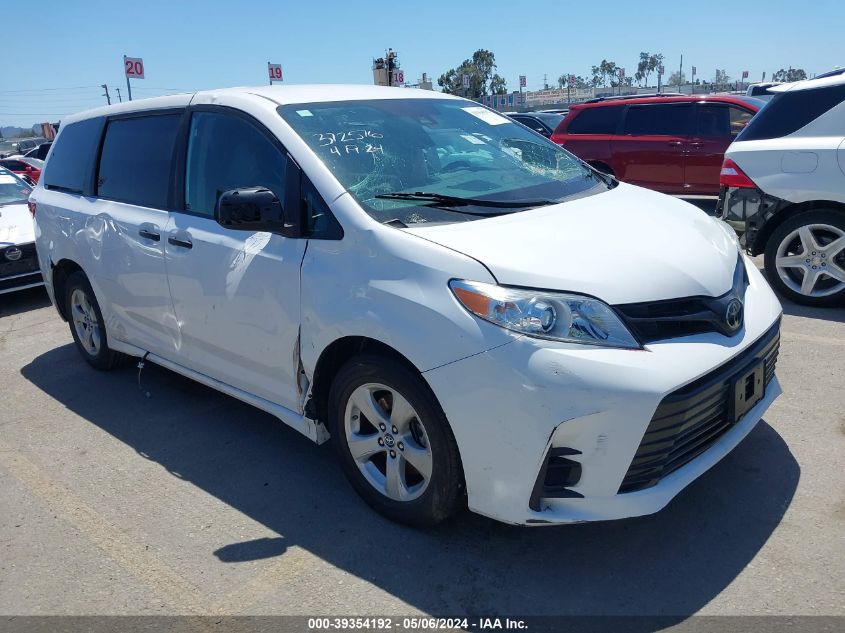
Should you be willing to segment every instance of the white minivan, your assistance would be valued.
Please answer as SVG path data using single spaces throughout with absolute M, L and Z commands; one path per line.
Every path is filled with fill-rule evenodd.
M 603 176 L 538 134 L 472 101 L 423 90 L 327 85 L 227 89 L 123 103 L 65 118 L 31 203 L 36 219 L 37 251 L 48 291 L 87 362 L 99 369 L 111 368 L 128 356 L 149 360 L 266 410 L 318 443 L 331 438 L 351 484 L 371 506 L 393 519 L 414 524 L 436 523 L 462 507 L 514 524 L 547 524 L 629 517 L 657 511 L 740 442 L 781 392 L 774 370 L 779 347 L 780 304 L 754 265 L 741 253 L 733 230 L 689 204 Z

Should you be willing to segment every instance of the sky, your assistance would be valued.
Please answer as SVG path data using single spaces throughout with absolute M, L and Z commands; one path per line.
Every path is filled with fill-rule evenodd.
M 752 82 L 788 66 L 804 69 L 810 76 L 845 64 L 845 40 L 840 32 L 845 21 L 845 3 L 840 0 L 808 0 L 799 4 L 782 0 L 632 1 L 574 2 L 494 0 L 357 1 L 219 0 L 138 0 L 125 2 L 90 0 L 40 0 L 31 27 L 22 28 L 23 12 L 10 5 L 0 9 L 5 24 L 23 40 L 3 48 L 0 77 L 0 125 L 30 126 L 37 122 L 59 120 L 63 115 L 106 103 L 100 84 L 106 83 L 115 102 L 118 88 L 126 99 L 122 55 L 144 58 L 146 78 L 132 81 L 133 98 L 229 86 L 267 84 L 267 61 L 283 64 L 285 83 L 372 83 L 372 61 L 390 47 L 397 51 L 407 82 L 416 82 L 424 71 L 435 79 L 480 48 L 491 50 L 509 89 L 518 89 L 518 76 L 527 75 L 527 90 L 542 89 L 545 73 L 553 86 L 561 73 L 589 76 L 591 67 L 608 58 L 634 75 L 640 51 L 664 54 L 667 75 L 679 67 L 682 54 L 685 74 L 695 64 L 698 78 L 710 81 L 719 67 L 735 79 L 748 69 Z

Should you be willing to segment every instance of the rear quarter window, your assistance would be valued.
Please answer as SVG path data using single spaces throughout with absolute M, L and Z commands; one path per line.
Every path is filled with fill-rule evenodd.
M 845 100 L 845 84 L 804 90 L 793 90 L 776 94 L 760 112 L 753 118 L 737 137 L 736 141 L 745 141 L 771 139 L 788 135 L 802 128 Z
M 623 107 L 617 106 L 604 106 L 600 107 L 585 108 L 579 111 L 570 122 L 565 133 L 572 134 L 615 134 L 617 130 L 623 111 Z
M 103 118 L 94 118 L 81 121 L 64 126 L 54 144 L 55 146 L 48 162 L 42 179 L 46 188 L 63 190 L 78 193 L 82 193 L 86 191 L 99 143 L 103 122 Z

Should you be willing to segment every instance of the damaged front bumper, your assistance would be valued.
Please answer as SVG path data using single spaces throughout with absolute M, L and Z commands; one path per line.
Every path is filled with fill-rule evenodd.
M 667 504 L 677 493 L 728 453 L 752 428 L 782 390 L 773 372 L 761 400 L 684 464 L 646 486 L 621 492 L 662 401 L 686 385 L 694 384 L 735 360 L 732 372 L 739 376 L 745 369 L 745 358 L 765 339 L 776 335 L 781 306 L 755 267 L 749 266 L 750 283 L 746 295 L 745 326 L 731 339 L 715 332 L 649 344 L 645 350 L 625 350 L 561 344 L 524 337 L 511 343 L 424 373 L 449 419 L 459 447 L 465 475 L 469 509 L 505 522 L 528 525 L 614 519 L 654 513 Z

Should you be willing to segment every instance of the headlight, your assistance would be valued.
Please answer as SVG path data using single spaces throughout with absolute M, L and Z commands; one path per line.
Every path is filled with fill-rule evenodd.
M 596 299 L 573 294 L 540 292 L 514 289 L 491 284 L 461 280 L 452 280 L 449 285 L 456 298 L 470 312 L 480 318 L 513 331 L 539 338 L 560 341 L 623 348 L 637 348 L 641 347 L 612 309 L 604 303 Z

